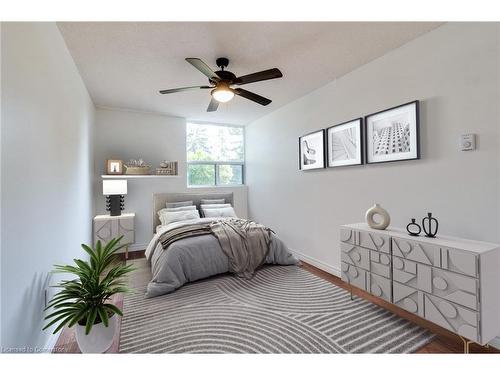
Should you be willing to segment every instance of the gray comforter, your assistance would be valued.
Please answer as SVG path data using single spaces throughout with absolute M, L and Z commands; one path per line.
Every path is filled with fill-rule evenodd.
M 194 281 L 230 271 L 229 258 L 224 254 L 217 238 L 212 235 L 207 235 L 185 238 L 173 243 L 165 251 L 159 240 L 163 233 L 187 224 L 212 222 L 221 218 L 201 218 L 159 227 L 155 235 L 146 249 L 146 256 L 151 265 L 152 279 L 148 284 L 146 296 L 152 297 L 171 292 L 188 282 Z M 269 264 L 294 265 L 299 263 L 298 259 L 294 257 L 283 242 L 275 235 L 271 233 L 271 240 L 265 263 Z

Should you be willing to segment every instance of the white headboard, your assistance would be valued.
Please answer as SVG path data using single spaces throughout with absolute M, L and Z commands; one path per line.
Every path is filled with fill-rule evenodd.
M 156 231 L 156 227 L 161 224 L 158 217 L 157 213 L 160 209 L 165 208 L 167 202 L 171 203 L 175 202 L 190 201 L 200 209 L 201 199 L 225 199 L 225 203 L 230 203 L 234 208 L 233 193 L 231 192 L 227 193 L 153 193 L 153 210 L 152 214 L 153 232 L 154 234 Z

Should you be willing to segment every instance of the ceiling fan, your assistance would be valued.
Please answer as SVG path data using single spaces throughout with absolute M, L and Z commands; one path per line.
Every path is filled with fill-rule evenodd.
M 214 72 L 208 65 L 198 58 L 186 58 L 186 61 L 192 65 L 201 72 L 208 77 L 210 86 L 195 86 L 172 89 L 158 91 L 162 94 L 166 94 L 199 89 L 212 89 L 211 94 L 212 97 L 206 112 L 212 112 L 217 110 L 219 103 L 224 103 L 229 101 L 236 95 L 237 95 L 265 106 L 271 103 L 271 100 L 249 91 L 239 88 L 232 88 L 231 85 L 242 85 L 255 82 L 273 79 L 282 77 L 282 73 L 279 69 L 275 68 L 254 73 L 238 77 L 230 71 L 225 70 L 229 63 L 229 58 L 220 57 L 215 61 L 220 70 Z

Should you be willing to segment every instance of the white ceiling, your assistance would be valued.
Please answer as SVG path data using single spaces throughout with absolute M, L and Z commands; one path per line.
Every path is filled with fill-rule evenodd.
M 333 22 L 312 23 L 256 22 L 223 23 L 219 22 L 167 22 L 161 23 L 65 22 L 58 25 L 94 102 L 98 106 L 112 107 L 162 113 L 194 120 L 234 124 L 246 124 L 314 90 L 372 60 L 437 27 L 441 23 L 419 22 L 408 23 L 370 22 L 347 23 Z M 215 59 L 222 56 L 230 58 L 229 69 L 238 76 L 276 67 L 282 71 L 284 78 L 244 85 L 244 88 L 274 100 L 271 104 L 264 107 L 237 96 L 228 103 L 220 105 L 217 112 L 207 113 L 206 108 L 210 100 L 209 90 L 203 90 L 164 95 L 159 94 L 157 90 L 195 85 L 204 85 L 208 84 L 207 78 L 185 61 L 185 57 L 200 57 L 216 71 Z

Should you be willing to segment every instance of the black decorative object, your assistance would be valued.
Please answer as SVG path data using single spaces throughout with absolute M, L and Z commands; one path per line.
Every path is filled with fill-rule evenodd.
M 419 236 L 419 233 L 420 235 L 422 229 L 419 224 L 416 223 L 416 219 L 414 218 L 412 218 L 410 223 L 406 226 L 407 232 L 412 236 Z M 414 228 L 413 232 L 412 229 L 412 228 Z
M 435 237 L 438 231 L 438 221 L 436 218 L 432 217 L 432 213 L 429 212 L 427 216 L 428 217 L 423 218 L 422 221 L 422 227 L 425 233 L 426 233 L 426 237 L 430 237 L 431 238 Z M 435 227 L 433 230 L 433 221 L 435 224 L 434 223 Z
M 106 210 L 110 212 L 110 216 L 120 216 L 121 212 L 124 208 L 124 196 L 122 195 L 109 195 L 111 196 L 106 196 Z

